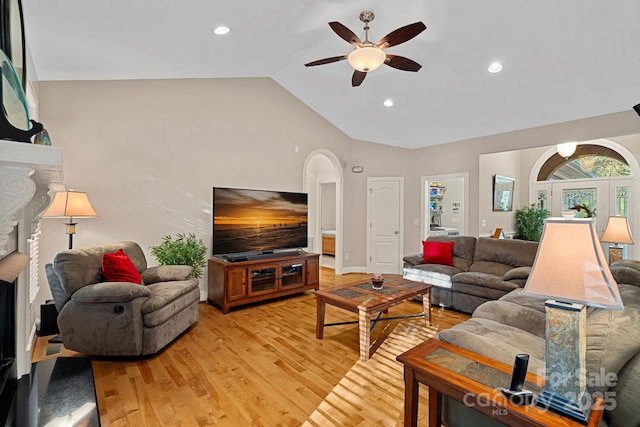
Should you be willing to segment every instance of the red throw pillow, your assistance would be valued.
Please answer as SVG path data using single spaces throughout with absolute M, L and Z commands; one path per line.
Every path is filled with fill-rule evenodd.
M 112 282 L 127 282 L 139 284 L 142 284 L 142 279 L 135 266 L 131 261 L 127 254 L 123 252 L 123 248 L 113 253 L 104 254 L 102 260 L 102 266 L 103 274 L 107 281 Z
M 445 242 L 423 241 L 423 255 L 424 263 L 438 264 L 454 266 L 453 261 L 453 250 L 454 242 Z

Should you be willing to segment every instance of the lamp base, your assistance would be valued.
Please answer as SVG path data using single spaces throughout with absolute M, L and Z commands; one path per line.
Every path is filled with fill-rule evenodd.
M 535 404 L 563 415 L 582 424 L 586 424 L 591 411 L 591 397 L 586 388 L 586 370 L 585 366 L 586 348 L 586 305 L 550 300 L 545 301 L 546 319 L 546 383 L 543 391 L 535 400 Z
M 501 390 L 504 396 L 508 398 L 511 403 L 517 406 L 530 405 L 533 399 L 533 392 L 528 390 L 514 391 L 505 388 Z
M 562 395 L 549 391 L 545 389 L 535 400 L 536 405 L 553 411 L 567 417 L 584 425 L 588 424 L 588 420 L 590 415 L 592 404 L 592 399 L 588 392 L 583 393 L 576 401 L 571 400 Z
M 609 265 L 611 265 L 616 262 L 622 260 L 623 247 L 616 245 L 612 245 L 610 246 L 609 247 Z

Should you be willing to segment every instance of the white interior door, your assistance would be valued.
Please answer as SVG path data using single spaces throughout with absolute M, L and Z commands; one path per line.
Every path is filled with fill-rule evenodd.
M 401 176 L 390 178 L 368 178 L 368 267 L 368 271 L 373 273 L 400 274 L 402 267 L 403 227 L 403 201 L 404 180 Z

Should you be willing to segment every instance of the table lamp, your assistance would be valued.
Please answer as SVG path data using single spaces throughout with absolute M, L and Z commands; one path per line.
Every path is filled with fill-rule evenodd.
M 65 223 L 66 227 L 66 232 L 69 236 L 69 249 L 73 248 L 73 235 L 76 231 L 76 227 L 77 223 L 72 220 L 79 217 L 83 218 L 98 217 L 98 215 L 91 205 L 85 192 L 82 192 L 70 190 L 57 193 L 52 203 L 44 213 L 42 217 L 59 218 L 69 218 L 69 222 Z
M 621 244 L 634 244 L 627 218 L 619 216 L 612 216 L 608 218 L 607 225 L 603 234 L 599 241 L 609 243 L 615 243 L 609 247 L 609 265 L 623 258 L 622 252 L 623 248 Z
M 534 401 L 538 405 L 550 409 L 586 425 L 593 401 L 586 388 L 586 306 L 623 310 L 623 305 L 618 289 L 606 262 L 592 218 L 576 219 L 547 218 L 545 222 L 541 239 L 530 275 L 525 285 L 523 294 L 550 298 L 545 302 L 546 318 L 546 382 L 544 390 Z

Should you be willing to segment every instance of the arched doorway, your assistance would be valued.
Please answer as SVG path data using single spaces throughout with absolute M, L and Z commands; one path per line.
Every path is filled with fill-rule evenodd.
M 310 251 L 322 254 L 322 240 L 323 232 L 331 232 L 335 235 L 334 266 L 336 274 L 342 274 L 343 266 L 343 185 L 344 179 L 342 166 L 336 155 L 327 149 L 319 149 L 312 152 L 305 161 L 303 172 L 303 187 L 308 194 L 309 208 L 309 233 Z M 335 226 L 335 230 L 322 230 L 323 217 L 327 219 L 327 206 L 334 210 L 333 221 L 325 220 L 327 224 Z M 326 200 L 327 193 L 334 195 L 334 204 Z M 323 204 L 323 193 L 325 202 Z
M 599 235 L 604 231 L 609 216 L 628 216 L 632 235 L 639 236 L 640 211 L 637 207 L 637 199 L 640 189 L 640 165 L 637 158 L 628 149 L 613 141 L 602 139 L 579 143 L 576 153 L 567 159 L 559 157 L 554 146 L 549 148 L 536 162 L 530 173 L 529 199 L 531 203 L 537 203 L 551 211 L 553 216 L 560 216 L 560 211 L 578 206 L 581 216 L 592 215 Z M 606 157 L 626 164 L 630 170 L 630 175 L 597 176 L 589 171 L 576 165 L 574 159 L 589 155 Z M 638 249 L 637 245 L 626 247 L 628 257 L 637 259 Z M 564 167 L 566 171 L 559 171 Z

